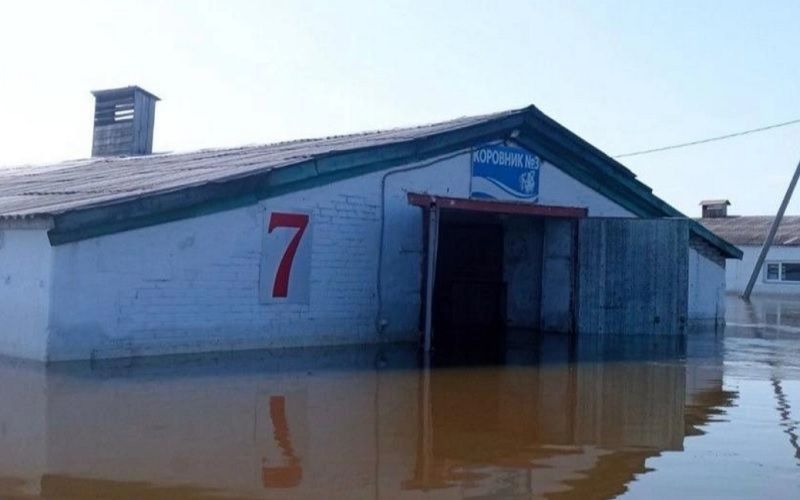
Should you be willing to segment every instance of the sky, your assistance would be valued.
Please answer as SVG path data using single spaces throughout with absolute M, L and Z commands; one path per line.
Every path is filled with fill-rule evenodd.
M 610 155 L 714 136 L 800 118 L 800 29 L 800 1 L 679 1 L 370 1 L 60 1 L 0 1 L 0 166 L 50 162 L 86 157 L 90 155 L 93 101 L 90 91 L 136 84 L 159 96 L 153 149 L 160 152 L 263 143 L 425 123 L 533 105 Z M 620 159 L 661 197 L 688 215 L 698 215 L 700 199 L 729 197 L 737 214 L 774 214 L 800 156 L 800 124 L 767 132 L 674 151 Z M 800 194 L 790 204 L 789 213 L 800 214 Z

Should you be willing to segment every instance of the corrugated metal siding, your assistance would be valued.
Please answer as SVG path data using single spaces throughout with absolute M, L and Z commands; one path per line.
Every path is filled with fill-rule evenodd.
M 688 264 L 689 220 L 608 219 L 588 219 L 579 221 L 577 326 L 580 334 L 623 334 L 640 335 L 683 334 L 688 313 Z

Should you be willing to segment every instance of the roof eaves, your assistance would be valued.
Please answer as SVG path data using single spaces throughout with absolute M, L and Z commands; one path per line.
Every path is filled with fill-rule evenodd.
M 0 229 L 45 229 L 50 230 L 53 226 L 53 217 L 37 215 L 9 214 L 0 216 Z
M 688 219 L 690 222 L 690 227 L 693 232 L 707 241 L 721 251 L 726 258 L 741 260 L 743 256 L 743 253 L 741 249 L 724 239 L 720 237 L 700 223 L 693 219 Z

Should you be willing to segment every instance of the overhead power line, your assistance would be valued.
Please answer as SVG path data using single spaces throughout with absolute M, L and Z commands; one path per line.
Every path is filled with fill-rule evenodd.
M 778 128 L 800 123 L 800 118 L 793 120 L 747 130 L 737 132 L 719 136 L 713 137 L 677 144 L 638 151 L 615 155 L 612 157 L 619 158 L 637 156 L 671 150 L 713 142 L 737 137 Z

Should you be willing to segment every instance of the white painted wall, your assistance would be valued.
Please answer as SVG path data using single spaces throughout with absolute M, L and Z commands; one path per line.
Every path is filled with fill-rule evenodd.
M 617 204 L 571 177 L 550 163 L 543 162 L 540 172 L 540 190 L 539 203 L 543 205 L 555 205 L 585 207 L 589 209 L 589 217 L 635 217 L 635 215 Z
M 726 274 L 727 292 L 741 295 L 746 287 L 758 256 L 761 250 L 761 246 L 738 246 L 744 253 L 742 260 L 728 260 L 726 266 L 727 270 Z M 753 294 L 800 295 L 800 283 L 774 283 L 765 281 L 766 263 L 754 285 Z M 800 262 L 800 247 L 772 246 L 768 254 L 765 262 L 777 261 Z
M 51 281 L 52 250 L 44 229 L 0 229 L 0 354 L 44 361 L 46 352 Z
M 368 342 L 383 339 L 413 339 L 417 334 L 420 305 L 420 273 L 422 262 L 422 220 L 420 208 L 407 205 L 406 193 L 410 191 L 461 197 L 469 196 L 470 156 L 468 150 L 444 158 L 367 175 L 262 201 L 258 205 L 86 240 L 55 247 L 50 356 L 54 360 L 247 348 Z M 259 257 L 266 210 L 303 210 L 313 214 L 310 304 L 306 305 L 260 304 L 258 298 Z M 631 214 L 546 163 L 540 173 L 541 203 L 588 207 L 591 216 L 627 216 Z M 386 217 L 380 246 L 382 213 Z
M 693 248 L 689 248 L 689 277 L 688 310 L 689 319 L 696 321 L 723 321 L 725 316 L 725 268 L 709 259 Z

